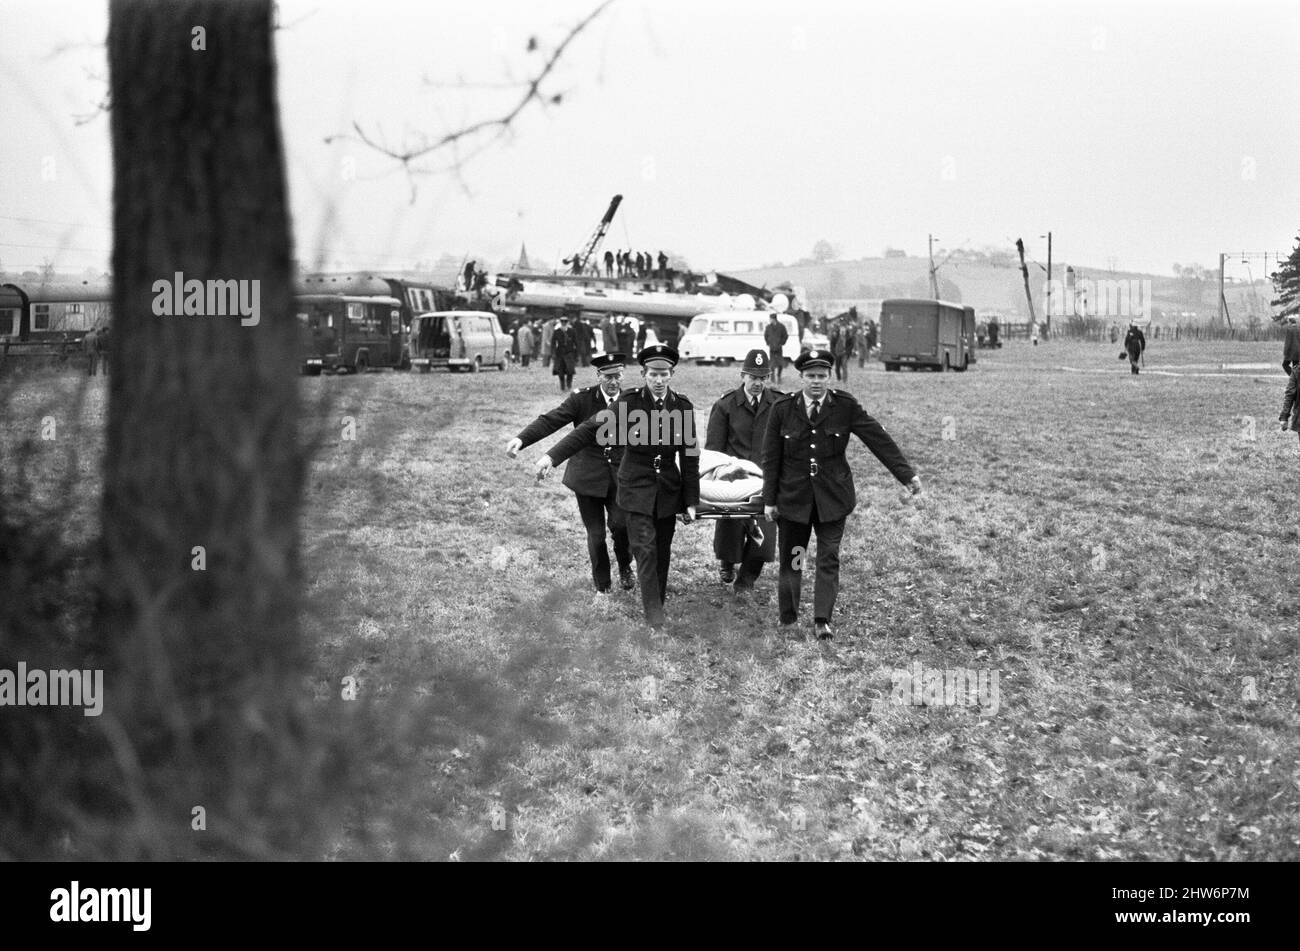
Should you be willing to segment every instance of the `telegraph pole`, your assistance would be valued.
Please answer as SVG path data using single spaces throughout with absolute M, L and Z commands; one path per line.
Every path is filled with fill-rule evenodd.
M 1224 267 L 1226 254 L 1220 252 L 1219 257 L 1219 297 L 1218 301 L 1219 307 L 1219 323 L 1223 324 L 1226 314 L 1226 302 L 1224 284 Z
M 1052 296 L 1052 234 L 1050 230 L 1046 235 L 1047 243 L 1047 282 L 1045 312 L 1044 341 L 1051 337 Z
M 929 240 L 929 266 L 931 291 L 933 299 L 939 299 L 939 294 L 937 286 L 937 276 L 933 256 L 933 245 L 934 237 L 932 234 L 928 236 Z

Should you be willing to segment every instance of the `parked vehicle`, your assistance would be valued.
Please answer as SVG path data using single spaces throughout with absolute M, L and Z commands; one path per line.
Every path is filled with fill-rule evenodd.
M 489 365 L 504 371 L 510 359 L 512 338 L 501 330 L 495 314 L 477 311 L 446 311 L 418 315 L 413 318 L 409 335 L 410 364 L 424 374 L 436 367 L 476 372 Z
M 302 281 L 294 300 L 303 350 L 302 373 L 317 376 L 325 370 L 358 373 L 374 367 L 409 367 L 409 356 L 403 339 L 400 301 L 386 281 L 370 276 L 308 279 Z
M 940 371 L 964 371 L 977 360 L 974 309 L 958 304 L 926 299 L 890 299 L 882 303 L 880 325 L 880 357 L 887 371 L 897 371 L 903 366 L 919 369 L 923 367 Z
M 744 360 L 747 353 L 753 349 L 768 349 L 763 334 L 769 322 L 769 313 L 765 311 L 699 314 L 693 318 L 686 333 L 678 343 L 677 348 L 682 359 L 701 364 L 715 363 L 725 365 Z M 788 361 L 798 357 L 801 348 L 798 321 L 792 315 L 782 314 L 777 318 L 789 333 L 782 353 Z
M 825 350 L 830 350 L 830 338 L 825 334 L 810 330 L 806 330 L 801 345 L 801 349 L 808 350 L 816 349 Z

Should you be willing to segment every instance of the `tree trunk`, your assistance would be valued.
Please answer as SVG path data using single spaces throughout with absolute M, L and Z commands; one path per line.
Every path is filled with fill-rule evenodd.
M 114 177 L 113 322 L 102 527 L 104 568 L 97 629 L 110 661 L 105 714 L 124 727 L 113 743 L 136 811 L 169 794 L 253 822 L 275 790 L 250 786 L 238 760 L 251 767 L 278 740 L 287 712 L 280 698 L 300 693 L 297 521 L 304 463 L 297 437 L 296 327 L 291 307 L 291 245 L 277 100 L 271 0 L 111 0 L 108 44 Z M 158 316 L 156 281 L 176 282 L 178 271 L 186 280 L 257 282 L 261 322 L 244 327 L 239 316 Z M 189 810 L 176 817 L 179 838 L 191 832 Z M 207 567 L 196 571 L 201 546 Z

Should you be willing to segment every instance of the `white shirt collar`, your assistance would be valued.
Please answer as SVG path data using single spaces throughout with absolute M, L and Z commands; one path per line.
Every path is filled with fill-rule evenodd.
M 801 394 L 803 399 L 806 412 L 811 415 L 811 407 L 812 401 L 805 392 Z M 828 389 L 826 395 L 819 401 L 822 407 L 828 405 L 831 400 L 833 391 Z

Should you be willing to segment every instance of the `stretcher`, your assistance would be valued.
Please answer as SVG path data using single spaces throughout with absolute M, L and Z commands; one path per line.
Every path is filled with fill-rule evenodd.
M 760 545 L 764 536 L 760 523 L 763 513 L 762 493 L 763 485 L 762 470 L 757 464 L 716 451 L 702 450 L 700 461 L 700 500 L 696 508 L 696 519 L 742 519 L 751 521 L 749 532 Z

